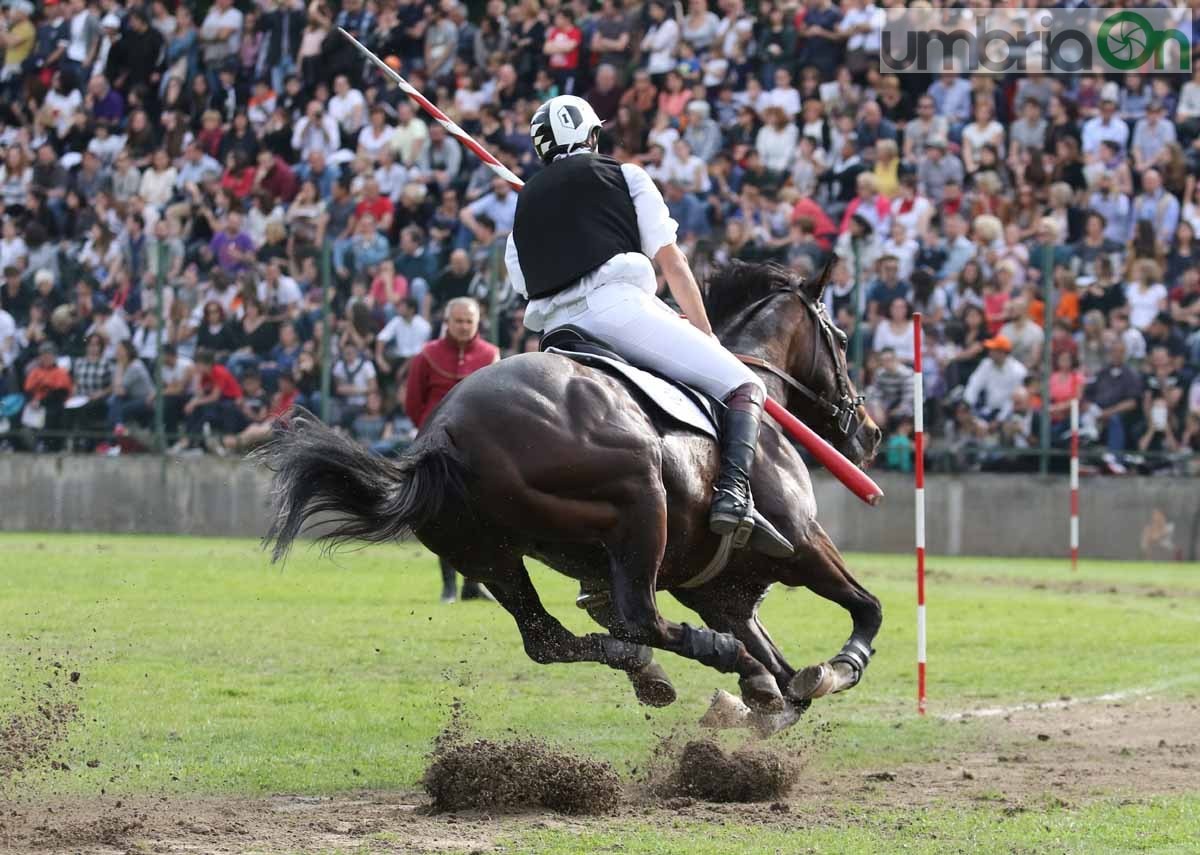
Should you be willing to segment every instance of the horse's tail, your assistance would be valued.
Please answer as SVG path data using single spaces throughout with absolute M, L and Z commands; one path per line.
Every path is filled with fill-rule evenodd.
M 453 452 L 444 433 L 423 437 L 403 456 L 396 460 L 375 456 L 355 442 L 335 432 L 306 410 L 297 409 L 277 425 L 275 436 L 253 455 L 273 473 L 271 497 L 273 515 L 263 546 L 272 546 L 273 561 L 285 556 L 311 516 L 321 515 L 318 539 L 328 550 L 354 540 L 380 544 L 404 537 L 437 515 L 450 496 L 464 497 L 465 467 Z

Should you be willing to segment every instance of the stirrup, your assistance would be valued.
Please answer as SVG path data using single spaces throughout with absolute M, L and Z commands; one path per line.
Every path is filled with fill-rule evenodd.
M 752 549 L 770 557 L 781 558 L 789 558 L 795 554 L 795 547 L 774 526 L 754 508 L 752 516 L 754 526 L 750 540 L 750 545 Z
M 740 517 L 728 512 L 715 512 L 710 509 L 709 520 L 710 530 L 721 537 L 731 537 L 733 548 L 743 548 L 750 539 L 755 525 L 754 519 L 750 512 Z

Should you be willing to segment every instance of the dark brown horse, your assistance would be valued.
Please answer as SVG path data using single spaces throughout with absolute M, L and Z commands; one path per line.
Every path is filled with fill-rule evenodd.
M 856 684 L 865 670 L 882 617 L 879 601 L 855 581 L 819 522 L 808 471 L 800 454 L 772 423 L 765 424 L 752 477 L 756 506 L 797 547 L 794 556 L 780 559 L 738 549 L 719 576 L 698 586 L 687 587 L 710 562 L 720 540 L 708 530 L 707 516 L 718 459 L 715 442 L 696 433 L 659 427 L 620 381 L 557 354 L 518 355 L 468 377 L 441 403 L 412 447 L 399 460 L 378 459 L 301 412 L 259 456 L 274 473 L 275 517 L 267 538 L 279 559 L 314 513 L 337 517 L 323 528 L 322 540 L 388 542 L 410 533 L 469 578 L 485 583 L 518 624 L 527 654 L 538 663 L 597 661 L 628 673 L 640 700 L 653 705 L 669 704 L 676 696 L 663 669 L 651 661 L 651 647 L 666 650 L 739 676 L 742 698 L 753 710 L 771 713 Z M 845 338 L 829 322 L 821 306 L 822 282 L 807 284 L 779 267 L 735 264 L 710 279 L 706 300 L 713 327 L 730 350 L 757 359 L 769 392 L 857 464 L 872 458 L 880 437 L 846 375 Z M 756 616 L 759 605 L 774 582 L 804 587 L 845 607 L 852 618 L 853 632 L 838 656 L 798 672 L 789 665 Z M 582 582 L 589 614 L 610 632 L 577 637 L 545 610 L 522 562 L 529 555 Z M 668 592 L 704 619 L 704 628 L 664 620 L 655 603 L 659 591 Z

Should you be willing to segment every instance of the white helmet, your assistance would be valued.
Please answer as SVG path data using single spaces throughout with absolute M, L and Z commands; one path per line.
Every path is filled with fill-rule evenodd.
M 589 147 L 592 132 L 603 125 L 590 104 L 582 98 L 568 94 L 552 98 L 540 106 L 533 116 L 530 131 L 535 150 L 542 161 L 548 163 L 556 155 L 570 152 L 579 146 Z

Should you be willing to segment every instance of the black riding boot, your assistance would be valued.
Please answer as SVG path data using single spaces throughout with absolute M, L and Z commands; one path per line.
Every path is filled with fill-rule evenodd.
M 724 400 L 727 408 L 724 418 L 721 448 L 721 469 L 714 488 L 716 494 L 710 510 L 710 530 L 721 536 L 732 535 L 734 547 L 741 548 L 748 543 L 758 551 L 778 557 L 790 556 L 794 551 L 793 545 L 767 521 L 755 512 L 750 487 L 750 477 L 757 448 L 764 397 L 761 387 L 754 384 L 745 384 L 736 389 Z

